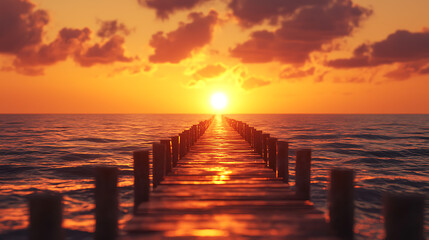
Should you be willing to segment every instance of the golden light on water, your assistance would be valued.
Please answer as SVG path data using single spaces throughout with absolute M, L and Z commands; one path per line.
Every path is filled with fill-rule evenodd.
M 216 110 L 222 110 L 226 107 L 228 103 L 228 99 L 226 95 L 225 94 L 221 92 L 216 92 L 218 93 L 214 93 L 211 97 L 211 103 L 212 107 Z

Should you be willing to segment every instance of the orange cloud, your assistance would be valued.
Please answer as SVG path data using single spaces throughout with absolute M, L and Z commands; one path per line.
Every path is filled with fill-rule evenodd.
M 80 54 L 76 54 L 75 59 L 81 66 L 88 67 L 92 66 L 96 64 L 110 64 L 116 62 L 130 62 L 134 60 L 125 56 L 124 53 L 125 51 L 122 45 L 123 45 L 125 41 L 123 37 L 115 35 L 106 42 L 102 44 L 97 43 L 90 47 Z
M 59 61 L 67 60 L 67 57 L 81 50 L 82 44 L 90 39 L 90 30 L 87 28 L 81 29 L 77 29 L 63 28 L 59 33 L 57 37 L 54 41 L 49 44 L 44 44 L 38 47 L 28 48 L 19 52 L 14 62 L 14 66 L 19 68 L 23 67 L 27 67 L 42 66 L 51 65 Z
M 361 21 L 370 15 L 372 11 L 354 4 L 349 0 L 343 0 L 341 1 L 334 1 L 328 6 L 320 6 L 316 5 L 298 9 L 292 17 L 285 19 L 282 23 L 280 28 L 275 31 L 269 31 L 265 30 L 253 32 L 249 40 L 234 47 L 230 52 L 232 56 L 240 59 L 245 63 L 262 63 L 274 61 L 278 61 L 284 63 L 301 65 L 308 59 L 310 53 L 320 50 L 324 44 L 329 44 L 332 40 L 350 35 L 355 28 L 359 26 Z
M 352 58 L 336 59 L 328 62 L 328 65 L 332 67 L 339 68 L 369 67 L 385 64 L 391 64 L 397 62 L 410 62 L 422 60 L 429 62 L 429 32 L 418 32 L 414 33 L 404 30 L 399 30 L 394 33 L 389 35 L 386 39 L 372 44 L 363 44 L 355 49 Z
M 258 78 L 254 77 L 250 77 L 250 78 L 245 79 L 242 83 L 241 87 L 246 90 L 250 90 L 255 88 L 265 86 L 270 84 L 271 82 Z
M 156 10 L 157 17 L 161 18 L 162 19 L 168 19 L 170 14 L 172 14 L 176 11 L 181 10 L 189 10 L 195 7 L 200 4 L 211 0 L 138 0 L 139 4 L 146 7 L 152 8 Z
M 196 71 L 193 75 L 194 78 L 198 80 L 205 79 L 213 78 L 218 76 L 225 72 L 226 70 L 226 68 L 220 64 L 210 64 Z
M 293 14 L 299 8 L 317 5 L 320 6 L 326 6 L 327 3 L 332 2 L 329 0 L 280 0 L 232 0 L 229 4 L 229 8 L 231 9 L 234 16 L 238 19 L 241 26 L 246 27 L 251 27 L 251 26 L 263 23 L 264 20 L 268 20 L 272 24 L 276 24 L 280 17 L 287 17 Z
M 31 47 L 40 44 L 42 40 L 43 27 L 49 23 L 49 17 L 46 11 L 42 10 L 34 10 L 35 6 L 34 4 L 26 0 L 0 0 L 0 53 L 15 54 L 27 47 Z
M 131 31 L 122 23 L 120 23 L 116 20 L 111 20 L 113 21 L 102 21 L 100 22 L 101 26 L 99 30 L 97 32 L 97 36 L 101 37 L 102 38 L 106 38 L 111 37 L 119 32 L 124 34 L 125 35 L 129 35 Z
M 155 53 L 149 57 L 149 61 L 153 63 L 177 63 L 191 56 L 192 52 L 196 51 L 211 42 L 212 37 L 215 25 L 218 21 L 218 13 L 213 10 L 206 16 L 201 13 L 192 13 L 188 16 L 191 22 L 187 24 L 181 22 L 179 28 L 174 31 L 170 32 L 165 35 L 163 32 L 159 32 L 153 35 L 149 45 L 155 49 Z

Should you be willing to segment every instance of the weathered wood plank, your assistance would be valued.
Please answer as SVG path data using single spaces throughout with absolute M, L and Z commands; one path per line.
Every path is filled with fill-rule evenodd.
M 150 201 L 141 204 L 133 217 L 124 228 L 125 234 L 120 238 L 124 240 L 151 239 L 276 239 L 336 239 L 332 234 L 325 220 L 324 213 L 314 208 L 310 201 L 296 200 L 294 192 L 280 179 L 276 178 L 275 173 L 267 167 L 267 163 L 251 149 L 249 144 L 237 133 L 218 118 L 207 131 L 181 160 L 177 163 L 177 167 L 165 178 L 151 194 Z

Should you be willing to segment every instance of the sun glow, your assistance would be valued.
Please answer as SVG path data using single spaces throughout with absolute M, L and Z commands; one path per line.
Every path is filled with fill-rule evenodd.
M 219 110 L 223 110 L 226 106 L 228 102 L 228 100 L 225 94 L 220 92 L 213 94 L 211 98 L 211 104 L 214 109 Z

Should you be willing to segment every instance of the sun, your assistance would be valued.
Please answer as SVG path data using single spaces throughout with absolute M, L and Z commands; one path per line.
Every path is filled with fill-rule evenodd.
M 227 97 L 224 93 L 218 92 L 219 93 L 214 93 L 211 98 L 211 104 L 214 109 L 219 110 L 223 110 L 227 105 L 228 101 Z

